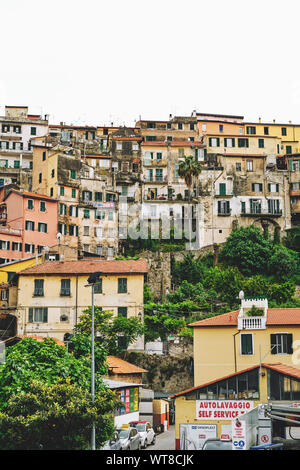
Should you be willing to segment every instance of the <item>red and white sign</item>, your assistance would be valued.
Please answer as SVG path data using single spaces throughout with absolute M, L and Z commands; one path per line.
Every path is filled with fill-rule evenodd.
M 253 409 L 253 402 L 245 400 L 196 400 L 196 420 L 233 420 L 245 413 Z
M 261 441 L 263 444 L 267 444 L 269 441 L 269 436 L 265 434 L 261 436 Z
M 232 449 L 235 450 L 246 450 L 246 422 L 237 419 L 232 422 Z

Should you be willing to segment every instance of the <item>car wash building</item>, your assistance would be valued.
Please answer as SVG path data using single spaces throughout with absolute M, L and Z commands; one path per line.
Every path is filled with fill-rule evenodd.
M 273 363 L 262 363 L 251 367 L 172 395 L 169 397 L 175 400 L 175 437 L 177 450 L 201 450 L 205 440 L 211 438 L 232 439 L 232 423 L 261 404 L 272 405 L 282 405 L 288 407 L 300 406 L 300 369 L 278 362 Z M 280 420 L 274 421 L 272 423 L 272 435 L 268 434 L 268 439 L 271 440 L 275 437 L 286 438 L 291 424 Z M 267 438 L 262 433 L 263 439 Z

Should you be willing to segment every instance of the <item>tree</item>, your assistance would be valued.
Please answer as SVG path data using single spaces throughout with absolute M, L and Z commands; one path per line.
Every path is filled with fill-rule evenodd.
M 114 429 L 114 422 L 112 416 L 112 410 L 119 404 L 114 393 L 109 390 L 96 393 L 94 403 L 92 403 L 90 391 L 73 384 L 68 380 L 62 383 L 48 384 L 34 380 L 27 385 L 26 390 L 11 396 L 4 411 L 0 412 L 0 449 L 5 450 L 34 450 L 38 449 L 49 450 L 83 450 L 89 448 L 92 422 L 96 426 L 96 448 L 100 448 L 106 440 L 110 438 Z
M 127 349 L 130 344 L 137 340 L 138 337 L 144 334 L 144 327 L 139 318 L 135 317 L 121 317 L 123 316 L 114 317 L 112 312 L 104 311 L 100 307 L 95 307 L 94 314 L 96 338 L 109 355 L 119 355 L 122 351 Z M 79 322 L 75 328 L 75 333 L 71 339 L 70 346 L 72 350 L 77 351 L 78 355 L 80 350 L 84 354 L 88 349 L 86 340 L 82 339 L 82 335 L 87 336 L 91 339 L 92 312 L 92 308 L 90 307 L 83 312 L 83 313 L 80 317 Z M 82 344 L 84 348 L 80 349 Z
M 236 266 L 245 276 L 268 273 L 268 263 L 272 253 L 273 246 L 269 239 L 265 238 L 260 230 L 253 226 L 248 227 L 241 227 L 231 232 L 230 236 L 227 239 L 220 254 L 220 261 L 222 261 L 229 265 Z
M 191 187 L 193 183 L 193 178 L 198 176 L 201 172 L 201 165 L 197 162 L 193 156 L 187 156 L 184 160 L 179 163 L 178 174 L 181 177 L 183 177 L 188 188 L 189 200 L 190 200 L 191 191 Z
M 275 276 L 275 278 L 279 280 L 289 278 L 295 275 L 297 270 L 297 265 L 299 257 L 298 253 L 287 248 L 281 245 L 275 245 L 272 253 L 268 261 L 268 269 L 269 273 Z

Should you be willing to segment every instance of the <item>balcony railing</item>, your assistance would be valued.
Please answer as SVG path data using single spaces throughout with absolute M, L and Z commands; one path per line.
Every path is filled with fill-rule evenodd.
M 250 330 L 265 329 L 266 327 L 266 318 L 265 316 L 259 317 L 248 317 L 244 316 L 246 317 L 239 317 L 238 320 L 238 328 L 239 330 L 246 329 Z
M 144 176 L 144 182 L 165 182 L 167 181 L 167 177 L 165 176 Z

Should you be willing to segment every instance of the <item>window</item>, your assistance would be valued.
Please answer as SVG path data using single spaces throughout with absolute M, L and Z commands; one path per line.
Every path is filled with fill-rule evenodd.
M 51 174 L 52 179 L 55 175 L 55 169 L 52 169 Z
M 225 215 L 230 214 L 230 202 L 228 201 L 218 201 L 218 215 Z
M 156 136 L 146 136 L 146 141 L 156 141 Z
M 35 249 L 35 248 L 34 244 L 25 244 L 25 252 L 28 253 L 34 253 Z
M 35 137 L 36 133 L 36 127 L 31 127 L 31 135 L 34 135 Z
M 30 307 L 29 309 L 28 322 L 31 323 L 35 322 L 42 323 L 47 323 L 48 321 L 48 308 L 46 307 L 36 307 L 34 308 Z
M 150 128 L 155 129 L 156 127 L 156 123 L 154 122 L 147 122 L 147 128 Z
M 247 171 L 253 171 L 253 160 L 247 160 Z
M 8 125 L 2 125 L 2 133 L 6 133 L 10 131 L 10 126 Z
M 102 247 L 101 245 L 97 245 L 96 248 L 96 253 L 98 256 L 102 256 Z
M 101 192 L 95 192 L 95 201 L 102 201 L 103 199 L 103 193 Z
M 50 188 L 50 196 L 53 197 L 54 191 L 54 189 L 52 188 Z
M 274 184 L 276 183 L 269 183 L 268 186 L 268 191 L 274 193 L 280 192 L 279 191 L 279 185 L 278 183 Z
M 262 183 L 252 183 L 252 192 L 262 192 L 263 188 L 263 187 Z
M 209 138 L 209 146 L 212 147 L 219 147 L 220 145 L 220 139 L 218 138 Z
M 160 162 L 162 159 L 162 153 L 161 152 L 157 152 L 156 157 L 157 162 Z
M 277 334 L 272 334 L 270 335 L 271 345 L 271 354 L 293 354 L 293 350 L 292 346 L 293 340 L 293 335 L 288 333 L 275 333 Z
M 127 307 L 118 307 L 118 317 L 123 317 L 127 318 Z
M 281 202 L 277 199 L 269 199 L 268 202 L 268 213 L 271 214 L 281 214 L 280 203 Z
M 226 195 L 226 183 L 219 183 L 219 195 Z
M 246 213 L 246 202 L 243 202 L 242 200 L 241 205 L 241 213 L 244 214 Z
M 100 238 L 104 237 L 103 236 L 103 228 L 101 227 L 95 227 L 95 237 Z
M 89 226 L 84 226 L 84 236 L 89 236 Z
M 42 173 L 39 173 L 39 183 L 42 183 Z
M 21 132 L 21 126 L 13 126 L 13 132 L 17 133 L 18 134 L 22 133 Z
M 287 134 L 287 128 L 286 127 L 282 127 L 281 130 L 281 134 L 282 136 L 286 136 Z
M 202 124 L 202 131 L 206 132 L 207 129 L 207 125 L 206 124 Z
M 67 215 L 67 208 L 66 204 L 60 203 L 59 206 L 59 214 L 62 215 Z
M 70 296 L 70 279 L 61 279 L 61 288 L 60 295 L 63 296 Z
M 74 170 L 70 170 L 70 178 L 72 179 L 76 179 L 76 171 Z
M 45 161 L 46 159 L 46 151 L 43 151 L 42 156 L 42 160 Z
M 84 190 L 83 192 L 82 190 L 82 195 L 83 201 L 87 202 L 92 201 L 92 192 L 90 191 Z
M 190 130 L 193 131 L 195 130 L 195 124 L 194 123 L 190 123 Z
M 132 146 L 132 150 L 134 151 L 138 151 L 139 149 L 139 144 L 137 143 L 133 143 Z
M 250 199 L 250 213 L 253 214 L 260 214 L 261 212 L 261 200 L 258 200 Z
M 286 154 L 292 154 L 292 146 L 288 145 L 286 147 Z
M 3 250 L 9 250 L 10 248 L 10 241 L 2 240 L 0 240 L 0 249 Z
M 252 134 L 252 135 L 256 134 L 256 127 L 254 126 L 246 126 L 246 133 L 248 134 Z
M 241 355 L 252 355 L 253 353 L 253 338 L 252 334 L 246 334 L 242 333 L 241 336 Z
M 45 212 L 46 210 L 46 203 L 43 201 L 41 201 L 40 204 L 40 210 L 41 212 Z
M 73 236 L 74 234 L 74 227 L 76 226 L 72 225 L 69 225 L 69 235 Z
M 235 147 L 235 139 L 233 138 L 224 138 L 224 146 L 227 147 Z
M 34 231 L 34 222 L 32 221 L 26 220 L 25 223 L 25 230 Z
M 16 242 L 12 242 L 12 250 L 15 251 L 22 251 L 22 243 Z
M 173 137 L 171 136 L 167 136 L 167 141 L 173 141 Z
M 246 138 L 238 138 L 238 147 L 242 148 L 249 147 L 249 140 Z
M 62 185 L 60 188 L 60 195 L 63 196 L 64 196 L 64 188 Z
M 269 135 L 269 127 L 264 127 L 264 135 Z
M 84 209 L 84 218 L 90 218 L 90 211 L 88 209 Z
M 121 142 L 117 142 L 116 145 L 116 150 L 122 150 L 122 143 Z
M 241 163 L 236 163 L 236 171 L 241 171 Z
M 76 198 L 76 189 L 73 188 L 72 191 L 72 198 Z
M 14 168 L 20 168 L 20 161 L 18 160 L 14 160 Z
M 182 123 L 178 123 L 178 130 L 182 130 L 183 128 L 183 124 Z
M 127 293 L 127 278 L 118 278 L 118 293 Z
M 223 126 L 221 123 L 219 126 L 219 132 L 223 132 Z
M 44 280 L 42 279 L 35 279 L 34 282 L 34 296 L 44 296 Z
M 107 252 L 107 256 L 109 257 L 113 257 L 114 255 L 114 248 L 112 247 L 108 247 Z
M 33 210 L 34 209 L 34 205 L 33 200 L 31 200 L 29 199 L 27 203 L 27 207 L 29 210 Z
M 260 148 L 264 148 L 264 139 L 260 138 L 259 140 L 258 138 L 258 147 Z
M 47 224 L 45 223 L 40 223 L 39 221 L 38 226 L 38 231 L 43 233 L 47 233 Z
M 1 300 L 4 301 L 8 301 L 8 293 L 9 293 L 8 289 L 4 289 L 6 290 L 1 290 Z

